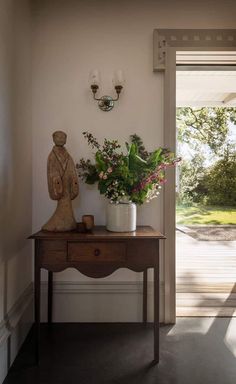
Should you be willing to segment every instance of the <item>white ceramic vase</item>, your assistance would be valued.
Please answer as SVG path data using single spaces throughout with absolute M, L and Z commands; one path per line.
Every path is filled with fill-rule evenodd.
M 106 215 L 106 226 L 107 230 L 114 232 L 128 232 L 135 231 L 136 229 L 136 218 L 137 214 L 136 213 L 137 209 L 136 208 L 136 204 L 131 202 L 127 203 L 114 203 L 108 202 L 107 204 Z

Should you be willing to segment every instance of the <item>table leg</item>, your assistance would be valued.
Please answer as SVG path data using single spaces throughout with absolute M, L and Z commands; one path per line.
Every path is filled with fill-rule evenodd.
M 52 321 L 52 314 L 53 296 L 53 273 L 52 271 L 48 271 L 48 324 L 51 325 Z
M 34 295 L 35 303 L 34 301 L 35 311 L 35 351 L 36 363 L 38 366 L 39 362 L 39 353 L 40 333 L 40 286 L 41 270 L 39 262 L 39 241 L 35 239 L 35 265 L 34 276 L 35 276 L 34 283 Z
M 143 273 L 143 323 L 146 324 L 147 322 L 147 269 L 145 269 Z
M 157 363 L 159 362 L 159 251 L 158 253 L 158 257 L 157 262 L 154 267 L 154 362 Z

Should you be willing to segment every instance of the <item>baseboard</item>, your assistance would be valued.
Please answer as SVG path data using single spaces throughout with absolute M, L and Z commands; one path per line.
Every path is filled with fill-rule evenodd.
M 2 322 L 0 324 L 0 384 L 1 384 L 6 376 L 8 371 L 16 356 L 32 325 L 33 319 L 33 284 L 31 283 L 25 290 L 19 298 L 15 304 L 6 315 Z
M 132 282 L 102 281 L 96 280 L 92 282 L 62 281 L 55 281 L 53 287 L 54 296 L 53 299 L 53 322 L 137 322 L 142 321 L 142 282 Z M 47 282 L 42 282 L 42 307 L 41 305 L 42 315 L 41 320 L 46 322 L 47 316 Z M 148 282 L 148 320 L 153 321 L 153 282 Z M 160 298 L 162 304 L 164 296 L 164 285 L 161 283 Z

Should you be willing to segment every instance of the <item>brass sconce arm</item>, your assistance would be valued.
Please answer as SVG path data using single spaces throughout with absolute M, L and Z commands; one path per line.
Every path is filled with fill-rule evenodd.
M 101 97 L 102 98 L 97 98 L 96 96 L 97 90 L 98 92 L 99 86 L 97 85 L 91 85 L 92 93 L 93 91 L 93 96 L 94 100 L 99 101 L 103 98 Z M 117 95 L 117 97 L 116 98 L 112 98 L 113 101 L 115 101 L 119 100 L 119 97 L 121 92 L 123 88 L 123 86 L 119 85 L 118 85 L 114 87 L 116 91 Z
M 93 93 L 93 96 L 94 100 L 100 101 L 100 98 L 96 98 L 96 94 L 99 88 L 99 86 L 94 84 L 92 86 L 91 84 L 91 89 Z
M 116 85 L 118 86 L 115 86 L 116 94 L 117 92 L 117 97 L 114 99 L 112 100 L 117 101 L 118 100 L 121 92 L 123 88 L 124 87 L 120 85 Z

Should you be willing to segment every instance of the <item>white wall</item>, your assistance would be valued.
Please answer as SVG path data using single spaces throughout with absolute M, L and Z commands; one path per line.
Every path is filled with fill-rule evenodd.
M 31 245 L 26 237 L 31 233 L 32 219 L 32 191 L 31 146 L 32 135 L 31 128 L 31 32 L 30 9 L 28 0 L 0 0 L 0 7 L 0 383 L 6 374 L 7 367 L 11 363 L 29 327 L 30 316 L 24 316 L 25 304 L 30 303 L 30 289 L 32 298 L 32 262 Z M 10 362 L 7 357 L 9 347 L 11 350 Z M 24 317 L 24 321 L 20 325 L 20 322 Z
M 235 28 L 235 19 L 236 3 L 232 1 L 174 1 L 100 0 L 77 1 L 69 0 L 35 0 L 33 10 L 33 194 L 33 228 L 38 231 L 54 210 L 54 203 L 48 197 L 46 177 L 46 159 L 52 146 L 51 133 L 59 128 L 68 132 L 68 142 L 67 147 L 76 161 L 91 154 L 82 136 L 82 132 L 88 130 L 101 140 L 105 137 L 117 138 L 123 142 L 128 139 L 129 135 L 135 132 L 143 138 L 149 150 L 163 144 L 163 75 L 152 71 L 152 34 L 154 28 Z M 125 71 L 127 81 L 119 102 L 115 106 L 113 111 L 106 113 L 99 110 L 91 95 L 88 82 L 88 73 L 93 67 L 101 69 L 102 77 L 101 94 L 112 94 L 111 76 L 114 69 L 121 68 Z M 81 192 L 74 205 L 78 222 L 84 213 L 93 213 L 97 224 L 104 224 L 104 201 L 99 195 L 96 189 L 86 186 L 80 182 Z M 140 208 L 138 214 L 138 223 L 153 225 L 156 228 L 162 230 L 162 198 Z M 135 282 L 140 280 L 140 275 L 122 269 L 104 280 L 108 282 L 121 281 Z M 69 270 L 56 275 L 58 282 L 89 281 L 76 271 Z M 73 309 L 71 313 L 70 321 L 81 319 L 76 311 L 76 304 L 84 301 L 75 294 Z M 87 318 L 94 320 L 101 319 L 105 321 L 109 314 L 103 309 L 103 316 L 97 312 Z M 61 320 L 65 302 L 61 298 L 61 309 L 55 313 L 56 320 Z M 122 320 L 128 320 L 124 309 Z

